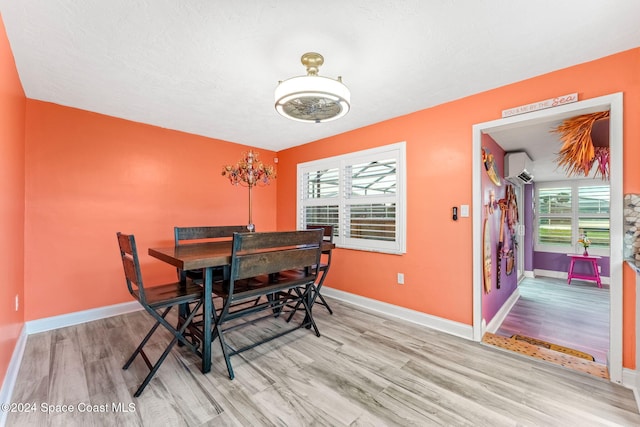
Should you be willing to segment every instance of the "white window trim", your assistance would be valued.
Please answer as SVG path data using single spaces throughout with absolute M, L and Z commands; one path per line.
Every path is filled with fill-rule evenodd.
M 297 227 L 301 229 L 305 226 L 302 212 L 305 204 L 302 202 L 304 173 L 313 170 L 339 168 L 339 192 L 340 196 L 335 199 L 324 199 L 310 200 L 306 205 L 311 205 L 315 203 L 323 205 L 330 201 L 335 200 L 339 207 L 340 216 L 339 225 L 339 235 L 333 239 L 336 247 L 349 249 L 396 254 L 406 254 L 406 141 L 396 143 L 351 153 L 298 164 L 297 169 L 297 180 L 296 205 Z M 345 180 L 343 174 L 346 165 L 363 161 L 379 159 L 391 151 L 398 159 L 396 174 L 396 242 L 387 242 L 374 240 L 352 239 L 345 238 L 344 225 L 344 207 L 347 200 L 343 197 Z M 375 204 L 375 197 L 371 197 L 370 201 Z
M 573 202 L 578 200 L 578 187 L 600 186 L 605 181 L 597 180 L 576 179 L 572 180 L 537 182 L 534 194 L 535 211 L 534 220 L 534 250 L 537 252 L 562 253 L 582 253 L 583 249 L 577 242 L 580 236 L 577 227 L 573 227 L 574 224 L 578 224 L 579 216 L 578 209 L 575 208 Z M 571 218 L 572 226 L 572 245 L 556 245 L 542 244 L 538 243 L 538 221 L 541 216 L 548 217 Z M 567 187 L 571 189 L 572 205 L 572 214 L 546 214 L 542 215 L 539 210 L 539 190 L 546 188 L 559 188 L 562 187 Z M 588 250 L 590 255 L 606 256 L 610 256 L 610 247 L 598 247 L 590 246 Z M 610 219 L 611 214 L 603 214 L 599 217 L 605 217 Z M 593 214 L 587 216 L 595 218 L 600 216 L 599 215 Z

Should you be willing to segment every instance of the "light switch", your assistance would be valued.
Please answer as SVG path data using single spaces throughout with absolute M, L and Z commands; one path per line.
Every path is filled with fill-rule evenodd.
M 469 205 L 461 205 L 460 210 L 460 216 L 463 217 L 469 217 Z

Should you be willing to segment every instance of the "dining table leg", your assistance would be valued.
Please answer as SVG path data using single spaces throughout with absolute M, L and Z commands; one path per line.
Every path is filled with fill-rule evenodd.
M 213 309 L 212 294 L 213 268 L 210 267 L 205 268 L 204 281 L 204 292 L 203 315 L 203 332 L 202 355 L 202 373 L 208 373 L 211 369 L 211 356 L 212 320 L 212 313 Z

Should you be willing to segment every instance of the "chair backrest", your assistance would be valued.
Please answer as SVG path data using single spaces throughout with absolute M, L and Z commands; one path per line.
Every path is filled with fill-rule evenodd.
M 320 258 L 323 235 L 322 230 L 303 230 L 297 231 L 252 233 L 235 233 L 233 237 L 233 243 L 229 293 L 233 294 L 234 281 L 264 275 L 268 275 L 290 270 L 304 270 L 304 276 L 298 280 L 313 282 L 317 276 L 317 267 Z
M 307 229 L 323 229 L 323 241 L 333 243 L 333 239 L 334 235 L 333 233 L 334 229 L 334 225 L 312 224 L 307 224 Z M 324 259 L 328 265 L 331 261 L 331 257 L 332 251 L 330 250 L 326 250 L 328 251 L 323 251 Z
M 146 300 L 140 267 L 140 265 L 134 236 L 118 232 L 117 237 L 122 261 L 127 285 L 130 293 L 143 304 L 145 304 Z
M 247 225 L 234 225 L 232 226 L 210 226 L 188 227 L 174 227 L 174 231 L 175 245 L 178 246 L 182 244 L 186 241 L 193 240 L 203 241 L 217 239 L 215 240 L 227 238 L 230 240 L 236 232 L 240 233 L 247 232 Z
M 334 227 L 333 225 L 313 224 L 307 224 L 307 230 L 314 229 L 322 229 L 323 231 L 323 239 L 324 241 L 333 242 L 333 233 Z

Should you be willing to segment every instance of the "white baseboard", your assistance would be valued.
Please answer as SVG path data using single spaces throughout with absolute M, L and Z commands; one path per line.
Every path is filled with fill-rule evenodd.
M 535 278 L 535 276 L 534 271 L 529 271 L 525 270 L 524 273 L 524 277 L 531 278 Z
M 629 369 L 627 368 L 623 368 L 622 375 L 622 381 L 621 385 L 632 390 L 635 398 L 638 409 L 640 412 L 640 394 L 636 385 L 640 379 L 638 371 Z
M 15 385 L 25 349 L 27 337 L 26 327 L 23 326 L 17 340 L 2 386 L 0 390 L 0 404 L 10 403 L 13 391 Z M 7 411 L 0 411 L 0 426 L 4 426 L 6 422 L 6 418 L 8 413 Z
M 92 321 L 123 314 L 143 309 L 137 301 L 128 302 L 102 307 L 45 318 L 26 322 L 27 334 L 33 334 Z
M 502 323 L 519 298 L 520 297 L 519 288 L 516 288 L 515 290 L 508 299 L 502 306 L 498 312 L 496 313 L 483 332 L 495 333 L 499 328 Z
M 427 327 L 457 336 L 471 340 L 473 339 L 473 331 L 472 326 L 430 315 L 420 312 L 364 297 L 324 286 L 322 290 L 323 295 L 327 296 L 373 311 Z
M 557 278 L 566 280 L 568 276 L 568 272 L 555 271 L 540 269 L 534 269 L 534 273 L 535 277 L 539 276 L 546 277 Z M 610 284 L 610 277 L 604 276 L 600 276 L 602 284 Z M 579 280 L 578 278 L 574 280 Z

